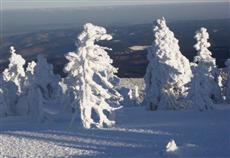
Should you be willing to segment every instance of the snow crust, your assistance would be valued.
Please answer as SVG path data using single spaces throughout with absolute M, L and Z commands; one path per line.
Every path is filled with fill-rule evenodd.
M 76 157 L 115 158 L 119 157 L 126 158 L 148 158 L 155 157 L 159 158 L 168 157 L 230 157 L 229 149 L 230 145 L 227 138 L 229 134 L 229 122 L 227 118 L 229 117 L 230 109 L 219 110 L 206 112 L 189 111 L 185 112 L 177 111 L 163 111 L 149 112 L 143 107 L 129 107 L 117 112 L 117 121 L 119 124 L 112 128 L 87 130 L 78 125 L 68 129 L 69 120 L 72 116 L 68 116 L 57 122 L 52 122 L 40 123 L 26 120 L 28 118 L 14 117 L 4 118 L 0 119 L 0 157 L 46 157 L 50 158 L 59 157 Z M 172 138 L 180 143 L 178 152 L 165 152 L 166 148 L 166 142 Z M 219 104 L 219 107 L 224 106 Z

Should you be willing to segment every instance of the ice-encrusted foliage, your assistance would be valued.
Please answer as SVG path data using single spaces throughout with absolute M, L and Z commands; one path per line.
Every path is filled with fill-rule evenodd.
M 17 92 L 20 94 L 22 92 L 22 88 L 25 76 L 25 71 L 23 66 L 25 65 L 25 61 L 23 57 L 20 55 L 15 53 L 16 51 L 12 45 L 10 48 L 10 55 L 11 53 L 9 60 L 10 62 L 8 68 L 3 71 L 3 79 L 6 81 L 12 81 L 17 87 Z
M 65 57 L 69 62 L 66 66 L 64 70 L 68 73 L 67 82 L 69 87 L 74 93 L 75 99 L 74 97 L 75 102 L 74 106 L 76 107 L 80 106 L 81 117 L 82 123 L 85 128 L 91 128 L 92 124 L 99 128 L 103 128 L 103 125 L 110 126 L 114 125 L 116 121 L 108 119 L 110 118 L 105 111 L 112 113 L 120 107 L 115 108 L 115 105 L 118 105 L 122 97 L 114 88 L 114 84 L 118 79 L 115 74 L 118 70 L 112 66 L 112 60 L 108 55 L 106 51 L 109 48 L 102 47 L 94 43 L 97 41 L 106 40 L 111 40 L 112 36 L 106 33 L 106 29 L 102 27 L 96 26 L 90 23 L 84 24 L 84 31 L 78 36 L 78 40 L 76 43 L 77 47 L 77 51 L 68 53 Z M 97 114 L 99 118 L 98 122 L 92 117 L 93 111 Z M 74 116 L 72 122 L 75 118 Z
M 215 60 L 211 55 L 213 54 L 207 49 L 211 46 L 210 45 L 209 41 L 208 43 L 209 35 L 206 28 L 201 28 L 201 29 L 197 31 L 195 36 L 194 38 L 196 39 L 197 43 L 194 47 L 197 51 L 197 56 L 194 57 L 194 63 L 192 63 L 193 67 L 193 76 L 190 89 L 189 88 L 189 93 L 188 97 L 192 102 L 193 107 L 200 110 L 212 109 L 213 101 L 217 102 L 221 101 L 221 91 L 219 86 L 215 79 L 216 73 L 217 75 L 217 70 Z
M 187 58 L 183 56 L 181 52 L 178 44 L 178 40 L 174 37 L 174 33 L 167 27 L 166 22 L 164 18 L 157 20 L 153 30 L 155 39 L 152 46 L 149 50 L 147 57 L 149 63 L 146 72 L 145 76 L 146 90 L 146 96 L 145 100 L 148 106 L 151 110 L 162 109 L 177 109 L 184 108 L 182 103 L 182 99 L 187 95 L 186 91 L 187 89 L 186 84 L 190 82 L 192 74 L 189 62 Z
M 230 59 L 228 59 L 225 63 L 227 70 L 227 80 L 226 84 L 225 93 L 227 103 L 229 103 L 230 105 Z

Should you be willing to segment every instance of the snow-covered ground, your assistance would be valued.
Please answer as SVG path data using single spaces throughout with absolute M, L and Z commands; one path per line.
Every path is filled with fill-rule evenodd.
M 222 105 L 228 107 L 221 110 L 212 110 L 204 112 L 160 111 L 154 112 L 146 111 L 144 107 L 140 107 L 124 108 L 117 113 L 117 126 L 109 129 L 91 129 L 89 130 L 83 129 L 77 120 L 73 127 L 69 128 L 69 119 L 65 118 L 54 122 L 37 123 L 33 121 L 28 121 L 27 118 L 21 118 L 12 117 L 0 119 L 0 157 L 13 157 L 22 158 L 29 157 L 33 158 L 40 157 L 86 157 L 111 158 L 115 157 L 120 158 L 137 158 L 170 157 L 230 157 L 230 127 L 229 123 L 230 113 L 230 108 L 225 105 Z M 175 140 L 177 147 L 175 151 L 166 152 L 166 146 L 171 140 Z M 172 144 L 174 149 L 176 144 Z

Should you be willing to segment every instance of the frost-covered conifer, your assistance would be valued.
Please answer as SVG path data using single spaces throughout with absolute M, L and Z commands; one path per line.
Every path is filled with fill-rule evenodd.
M 138 100 L 139 96 L 139 89 L 137 85 L 135 85 L 134 91 L 134 95 L 137 100 Z
M 20 94 L 22 91 L 23 84 L 25 76 L 24 66 L 25 62 L 24 58 L 20 55 L 15 53 L 15 50 L 13 46 L 12 47 L 11 45 L 10 50 L 11 55 L 9 59 L 10 61 L 8 68 L 3 71 L 3 79 L 8 82 L 8 81 L 12 81 L 17 87 L 17 92 Z
M 67 81 L 70 88 L 74 93 L 75 99 L 75 107 L 80 106 L 81 117 L 82 123 L 85 128 L 91 128 L 92 124 L 99 128 L 103 128 L 103 125 L 111 126 L 116 122 L 109 119 L 105 111 L 112 113 L 119 108 L 115 108 L 114 105 L 119 103 L 122 97 L 114 88 L 114 82 L 118 79 L 115 75 L 117 69 L 112 66 L 112 61 L 105 50 L 109 49 L 95 44 L 95 41 L 106 40 L 111 40 L 112 36 L 106 33 L 106 30 L 102 27 L 96 26 L 92 24 L 88 23 L 84 25 L 84 31 L 78 36 L 78 40 L 76 43 L 77 47 L 78 47 L 76 52 L 71 52 L 66 55 L 66 59 L 70 62 L 66 66 L 64 70 L 68 73 Z M 99 121 L 94 120 L 92 115 L 93 111 L 98 115 Z M 72 122 L 75 118 L 74 115 Z
M 34 69 L 36 65 L 37 64 L 33 61 L 29 63 L 28 63 L 25 74 L 26 78 L 25 76 L 24 89 L 24 95 L 20 97 L 20 98 L 17 105 L 18 111 L 20 111 L 21 115 L 29 115 L 35 118 L 40 114 L 39 104 L 42 103 L 39 101 L 43 99 L 38 91 L 38 87 L 37 89 L 36 86 L 34 78 Z
M 230 59 L 228 59 L 225 63 L 225 64 L 227 68 L 227 81 L 225 90 L 225 94 L 227 103 L 230 103 Z
M 3 89 L 3 80 L 1 75 L 0 78 L 0 117 L 6 116 L 7 114 L 7 105 L 5 101 Z
M 134 99 L 133 98 L 133 90 L 131 89 L 129 89 L 128 95 L 130 100 Z
M 128 99 L 127 97 L 124 97 L 124 102 L 123 103 L 127 104 L 127 106 L 131 105 L 129 106 L 139 105 L 141 101 L 140 102 L 139 90 L 137 84 L 136 86 L 135 84 L 134 89 L 129 89 L 128 95 Z
M 145 76 L 146 90 L 146 96 L 145 100 L 148 106 L 151 110 L 162 109 L 178 109 L 183 107 L 180 107 L 185 105 L 180 102 L 187 95 L 186 91 L 187 89 L 186 84 L 190 82 L 192 75 L 189 62 L 187 58 L 183 56 L 178 45 L 178 40 L 174 36 L 173 32 L 167 27 L 166 22 L 164 18 L 156 20 L 156 25 L 153 30 L 155 39 L 152 46 L 149 50 L 147 57 L 149 63 L 146 72 Z
M 53 66 L 47 62 L 47 60 L 41 55 L 40 54 L 37 58 L 37 63 L 33 62 L 29 63 L 26 72 L 26 78 L 25 85 L 27 89 L 27 94 L 23 101 L 22 99 L 21 102 L 21 106 L 25 103 L 25 99 L 28 104 L 28 114 L 34 117 L 40 117 L 40 119 L 42 119 L 48 115 L 54 115 L 61 111 L 60 110 L 61 106 L 65 106 L 60 104 L 62 104 L 62 102 L 61 89 L 59 85 L 60 76 L 54 74 L 53 71 Z
M 1 77 L 1 82 L 2 96 L 6 105 L 7 109 L 7 114 L 12 115 L 18 114 L 17 113 L 16 103 L 18 102 L 19 97 L 22 93 L 23 85 L 25 76 L 25 72 L 23 67 L 25 63 L 25 61 L 22 57 L 21 55 L 15 53 L 15 50 L 13 46 L 11 46 L 10 49 L 10 56 L 9 60 L 10 62 L 7 69 L 4 70 Z
M 201 28 L 201 29 L 197 31 L 195 37 L 193 37 L 197 40 L 197 44 L 193 47 L 197 50 L 197 56 L 194 57 L 193 70 L 193 76 L 190 89 L 189 88 L 189 93 L 188 97 L 192 102 L 193 107 L 198 108 L 196 109 L 202 110 L 211 109 L 212 107 L 213 101 L 220 101 L 221 99 L 221 92 L 217 82 L 215 82 L 215 75 L 217 74 L 217 70 L 215 60 L 212 56 L 211 58 L 212 53 L 207 49 L 211 46 L 210 45 L 209 41 L 208 43 L 209 35 L 206 28 Z

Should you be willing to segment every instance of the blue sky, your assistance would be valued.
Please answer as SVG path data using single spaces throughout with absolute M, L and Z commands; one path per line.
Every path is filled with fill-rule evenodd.
M 51 8 L 70 7 L 77 7 L 75 8 L 84 7 L 95 6 L 124 5 L 144 5 L 149 4 L 176 3 L 187 3 L 206 2 L 228 2 L 228 0 L 0 0 L 1 2 L 1 8 L 4 9 L 15 9 L 34 8 Z

